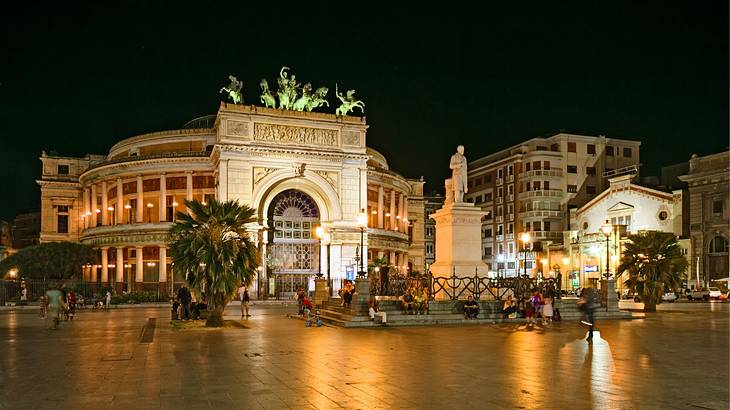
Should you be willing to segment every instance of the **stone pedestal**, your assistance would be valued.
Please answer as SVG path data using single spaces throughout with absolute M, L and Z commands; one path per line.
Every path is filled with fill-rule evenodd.
M 329 298 L 329 290 L 327 286 L 327 280 L 324 278 L 314 278 L 315 285 L 314 298 L 314 306 L 321 307 Z
M 355 293 L 354 293 L 351 305 L 351 314 L 359 316 L 364 316 L 368 315 L 368 303 L 370 299 L 370 282 L 368 278 L 357 278 L 355 281 Z
M 482 260 L 481 219 L 486 213 L 471 203 L 451 203 L 445 205 L 431 216 L 436 222 L 435 262 L 430 267 L 431 272 L 435 278 L 442 277 L 450 277 L 454 274 L 461 277 L 488 276 L 488 267 Z M 442 295 L 436 294 L 436 299 L 442 299 Z
M 612 312 L 619 312 L 618 300 L 618 296 L 615 289 L 615 282 L 613 279 L 609 280 L 602 279 L 601 282 L 601 294 L 602 298 L 606 301 L 606 305 L 607 311 Z

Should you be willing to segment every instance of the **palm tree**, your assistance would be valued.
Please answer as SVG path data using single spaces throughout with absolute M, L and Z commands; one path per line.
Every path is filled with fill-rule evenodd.
M 245 226 L 256 221 L 255 210 L 236 201 L 219 202 L 212 199 L 205 205 L 195 200 L 191 201 L 186 200 L 185 204 L 191 210 L 190 214 L 180 212 L 176 213 L 176 221 L 171 228 L 170 252 L 173 262 L 173 271 L 179 275 L 183 275 L 195 293 L 199 296 L 204 293 L 208 305 L 209 315 L 205 325 L 209 327 L 219 327 L 223 325 L 223 312 L 226 306 L 233 298 L 237 288 L 242 284 L 249 285 L 259 264 L 257 248 Z
M 623 284 L 633 291 L 639 294 L 644 302 L 644 312 L 650 312 L 656 311 L 656 305 L 666 288 L 673 290 L 680 286 L 682 277 L 688 266 L 688 262 L 682 254 L 681 249 L 672 233 L 653 231 L 646 231 L 640 233 L 627 236 L 630 241 L 626 244 L 620 264 L 617 269 L 618 275 L 628 271 L 628 277 Z

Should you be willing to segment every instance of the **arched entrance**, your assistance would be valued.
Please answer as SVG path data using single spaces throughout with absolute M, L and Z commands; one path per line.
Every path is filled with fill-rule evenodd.
M 267 262 L 269 275 L 268 292 L 268 297 L 285 298 L 291 298 L 298 288 L 302 287 L 305 291 L 309 291 L 310 279 L 319 272 L 319 260 L 320 250 L 319 241 L 316 237 L 315 230 L 320 222 L 320 212 L 314 200 L 304 192 L 294 189 L 289 189 L 278 193 L 270 203 L 267 213 L 269 228 L 269 244 L 267 248 Z
M 728 254 L 729 245 L 727 239 L 720 235 L 716 235 L 710 240 L 708 249 L 706 273 L 710 280 L 726 278 L 729 274 L 728 263 Z

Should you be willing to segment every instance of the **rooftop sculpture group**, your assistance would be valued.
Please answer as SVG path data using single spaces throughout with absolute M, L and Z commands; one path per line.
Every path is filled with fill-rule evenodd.
M 299 111 L 311 111 L 324 105 L 329 106 L 329 102 L 325 99 L 328 92 L 328 87 L 320 87 L 313 91 L 311 83 L 302 84 L 297 82 L 294 74 L 289 75 L 289 67 L 285 66 L 281 68 L 277 81 L 278 87 L 275 95 L 269 88 L 268 82 L 265 78 L 260 81 L 261 94 L 260 100 L 266 107 Z M 355 108 L 359 108 L 363 114 L 365 103 L 354 98 L 355 90 L 348 90 L 344 96 L 340 93 L 336 84 L 336 96 L 342 103 L 336 110 L 336 115 L 346 115 Z M 226 92 L 234 104 L 241 104 L 243 100 L 241 90 L 243 84 L 232 75 L 228 77 L 232 82 L 226 87 L 221 88 L 220 92 Z

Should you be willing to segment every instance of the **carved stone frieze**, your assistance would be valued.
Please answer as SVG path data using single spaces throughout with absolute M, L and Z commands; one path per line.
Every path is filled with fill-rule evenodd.
M 276 124 L 258 123 L 254 123 L 254 140 L 259 141 L 310 145 L 329 146 L 338 146 L 338 132 L 334 130 L 318 128 L 302 127 Z
M 250 123 L 248 122 L 232 120 L 227 120 L 227 126 L 226 133 L 228 136 L 245 137 L 250 137 Z
M 273 172 L 277 170 L 277 168 L 255 167 L 254 166 L 253 172 L 254 182 L 254 186 L 258 185 L 262 179 Z
M 332 187 L 336 192 L 337 190 L 337 183 L 338 173 L 334 172 L 318 170 L 314 171 L 327 181 Z
M 342 134 L 342 143 L 343 145 L 354 146 L 360 146 L 360 133 L 356 131 L 343 131 Z

